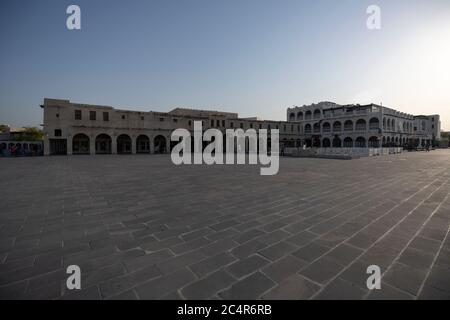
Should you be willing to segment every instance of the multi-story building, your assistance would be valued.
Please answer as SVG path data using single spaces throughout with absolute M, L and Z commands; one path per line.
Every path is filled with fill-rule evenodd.
M 435 145 L 441 138 L 441 132 L 440 119 L 439 115 L 432 115 L 428 116 L 421 115 L 417 116 L 414 116 L 414 132 L 415 138 L 419 140 L 423 146 L 424 141 L 428 141 L 431 140 Z
M 214 128 L 224 131 L 231 128 L 254 129 L 280 129 L 280 140 L 292 144 L 298 136 L 300 127 L 285 121 L 265 121 L 254 118 L 239 118 L 237 113 L 177 108 L 169 112 L 146 112 L 122 110 L 106 106 L 90 105 L 73 103 L 67 100 L 45 99 L 41 106 L 44 110 L 44 155 L 69 154 L 86 154 L 167 153 L 177 142 L 171 143 L 170 138 L 172 131 L 178 128 L 183 128 L 189 130 L 193 133 L 194 121 L 202 121 L 203 130 Z
M 279 130 L 280 146 L 281 151 L 285 147 L 361 147 L 400 146 L 408 144 L 426 145 L 439 137 L 439 116 L 430 116 L 425 119 L 373 104 L 367 105 L 339 105 L 328 101 L 308 106 L 289 108 L 287 112 L 287 121 L 260 120 L 256 118 L 240 118 L 237 113 L 179 108 L 166 112 L 150 112 L 122 110 L 107 106 L 92 105 L 73 103 L 67 100 L 50 99 L 46 98 L 41 106 L 44 110 L 44 155 L 66 154 L 166 153 L 177 143 L 169 141 L 172 131 L 180 127 L 194 132 L 194 121 L 202 121 L 203 130 L 214 128 L 222 130 L 240 128 L 245 129 L 256 129 Z
M 440 137 L 440 124 L 438 115 L 428 116 L 415 116 L 397 111 L 393 109 L 374 104 L 364 105 L 340 105 L 330 102 L 323 102 L 316 104 L 299 107 L 287 108 L 287 122 L 300 125 L 301 131 L 299 137 L 300 141 L 308 147 L 368 147 L 393 146 L 423 146 L 430 145 Z

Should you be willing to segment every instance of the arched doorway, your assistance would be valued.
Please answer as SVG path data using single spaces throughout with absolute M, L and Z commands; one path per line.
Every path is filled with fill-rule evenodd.
M 139 135 L 136 140 L 136 152 L 139 153 L 150 153 L 150 139 L 145 135 Z
M 365 148 L 366 146 L 366 139 L 363 137 L 358 137 L 355 142 L 355 147 L 360 148 Z
M 159 135 L 155 137 L 154 142 L 154 152 L 158 154 L 166 153 L 166 139 L 164 136 L 160 135 Z
M 345 148 L 352 148 L 353 146 L 353 142 L 352 138 L 348 137 L 347 136 L 344 140 L 343 145 Z
M 321 142 L 319 137 L 313 137 L 312 140 L 312 146 L 315 148 L 320 148 L 320 144 Z
M 329 148 L 331 146 L 331 142 L 329 138 L 324 138 L 322 142 L 322 147 L 327 148 Z
M 96 154 L 111 154 L 111 141 L 112 141 L 110 136 L 106 134 L 101 134 L 97 136 L 95 142 Z
M 83 155 L 90 154 L 90 142 L 89 137 L 85 134 L 79 133 L 74 136 L 72 142 L 72 154 L 75 155 Z
M 339 137 L 335 137 L 333 140 L 333 147 L 336 148 L 340 148 L 342 146 L 341 143 L 341 139 Z
M 117 153 L 120 154 L 131 154 L 132 152 L 132 142 L 131 138 L 127 135 L 126 134 L 122 134 L 117 137 Z
M 373 136 L 369 138 L 369 148 L 378 148 L 379 146 L 379 141 L 378 137 Z

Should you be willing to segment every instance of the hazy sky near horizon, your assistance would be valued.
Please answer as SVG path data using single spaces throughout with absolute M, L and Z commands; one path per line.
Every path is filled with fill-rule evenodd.
M 16 126 L 42 124 L 42 111 L 39 107 L 44 97 L 68 99 L 74 102 L 106 105 L 134 110 L 168 111 L 175 107 L 201 108 L 237 112 L 242 116 L 257 116 L 263 119 L 286 120 L 286 108 L 325 100 L 340 103 L 378 103 L 411 114 L 441 114 L 442 129 L 450 130 L 450 0 L 344 0 L 340 1 L 330 0 L 132 0 L 128 1 L 100 0 L 1 0 L 0 5 L 0 122 Z M 66 27 L 66 9 L 72 3 L 81 7 L 81 31 L 69 31 Z M 373 3 L 381 8 L 381 30 L 367 30 L 367 7 Z

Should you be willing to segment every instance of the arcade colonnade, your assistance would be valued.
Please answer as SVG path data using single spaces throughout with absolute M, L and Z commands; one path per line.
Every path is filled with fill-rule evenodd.
M 145 134 L 137 134 L 121 133 L 115 134 L 107 133 L 87 134 L 83 132 L 80 132 L 73 135 L 67 139 L 67 154 L 79 155 L 112 154 L 150 154 L 167 153 L 170 148 L 170 137 L 167 133 Z

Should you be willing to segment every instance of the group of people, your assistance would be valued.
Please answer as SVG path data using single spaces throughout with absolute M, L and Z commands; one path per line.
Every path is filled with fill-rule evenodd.
M 0 156 L 9 157 L 31 156 L 35 156 L 42 155 L 42 149 L 39 145 L 35 144 L 30 144 L 29 146 L 25 147 L 21 144 L 10 143 L 7 147 L 5 143 L 1 143 L 3 144 L 0 144 Z

